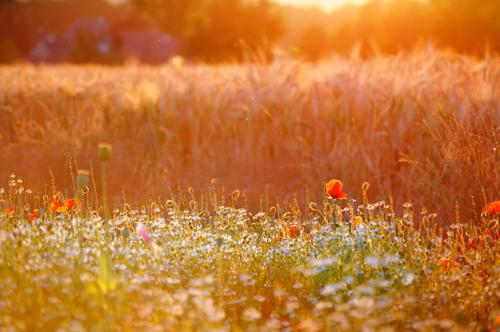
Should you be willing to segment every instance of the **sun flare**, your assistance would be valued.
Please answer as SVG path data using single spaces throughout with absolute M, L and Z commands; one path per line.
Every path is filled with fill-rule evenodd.
M 320 7 L 328 11 L 330 11 L 343 5 L 350 4 L 359 4 L 364 2 L 367 0 L 278 0 L 278 2 L 284 5 L 289 4 L 300 6 L 313 6 Z

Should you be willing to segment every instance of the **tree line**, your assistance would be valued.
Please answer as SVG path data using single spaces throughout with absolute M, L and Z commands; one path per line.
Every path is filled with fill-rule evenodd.
M 315 61 L 332 53 L 350 53 L 356 46 L 365 57 L 380 53 L 394 53 L 413 48 L 417 45 L 431 41 L 439 47 L 448 47 L 457 51 L 481 56 L 487 50 L 496 54 L 500 49 L 500 0 L 371 0 L 360 6 L 347 5 L 331 13 L 308 9 L 300 9 L 280 5 L 270 0 L 132 0 L 114 6 L 103 0 L 86 0 L 85 4 L 95 3 L 95 16 L 106 7 L 106 15 L 114 15 L 118 8 L 127 7 L 127 12 L 135 12 L 148 20 L 155 27 L 176 38 L 179 42 L 179 53 L 188 59 L 210 62 L 242 60 L 246 54 L 255 52 L 271 60 L 279 48 L 281 54 Z M 35 7 L 44 1 L 18 2 L 11 0 L 0 0 L 0 61 L 7 62 L 22 58 L 33 46 L 34 32 L 42 23 L 44 31 L 49 31 L 59 23 L 64 22 L 65 13 L 60 7 L 55 14 L 48 11 L 41 13 L 34 9 L 28 14 L 16 15 L 16 11 L 29 6 Z M 81 2 L 74 0 L 61 0 L 60 2 L 81 6 Z M 86 15 L 93 13 L 89 8 Z

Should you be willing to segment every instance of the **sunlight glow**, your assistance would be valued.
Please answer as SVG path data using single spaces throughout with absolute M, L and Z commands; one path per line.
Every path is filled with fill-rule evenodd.
M 301 6 L 315 6 L 320 7 L 326 10 L 330 11 L 343 5 L 350 4 L 348 3 L 357 4 L 361 4 L 367 0 L 277 0 L 277 2 L 284 5 L 291 4 Z

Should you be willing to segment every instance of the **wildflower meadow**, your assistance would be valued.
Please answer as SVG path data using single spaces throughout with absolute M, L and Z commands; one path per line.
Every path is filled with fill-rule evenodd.
M 226 197 L 216 180 L 212 181 L 208 196 L 198 201 L 196 190 L 189 188 L 184 199 L 151 202 L 134 207 L 128 205 L 115 209 L 109 218 L 102 208 L 96 209 L 92 207 L 85 174 L 79 174 L 80 185 L 72 197 L 59 193 L 37 196 L 29 190 L 21 179 L 12 174 L 0 192 L 0 329 L 8 331 L 68 330 L 73 331 L 102 330 L 206 330 L 389 331 L 472 331 L 495 330 L 500 324 L 499 299 L 500 273 L 498 252 L 500 201 L 491 202 L 482 209 L 480 222 L 470 224 L 454 224 L 444 233 L 435 213 L 422 214 L 416 224 L 413 206 L 408 203 L 401 214 L 395 213 L 390 201 L 368 202 L 365 194 L 359 203 L 348 195 L 341 180 L 333 179 L 326 184 L 321 202 L 311 202 L 306 211 L 270 206 L 267 210 L 254 212 L 241 207 L 241 193 L 236 190 Z

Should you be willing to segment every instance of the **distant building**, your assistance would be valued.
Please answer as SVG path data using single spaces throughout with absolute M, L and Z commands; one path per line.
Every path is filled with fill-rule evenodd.
M 130 30 L 128 31 L 122 31 L 118 32 L 121 45 L 120 51 L 124 57 L 132 57 L 146 63 L 159 63 L 164 62 L 176 54 L 178 50 L 178 44 L 175 39 L 157 30 Z
M 178 43 L 174 38 L 158 30 L 151 28 L 142 28 L 136 29 L 128 27 L 123 27 L 113 30 L 105 16 L 101 16 L 94 18 L 80 18 L 74 21 L 60 37 L 53 34 L 47 34 L 38 40 L 30 55 L 29 60 L 38 63 L 55 63 L 67 61 L 72 62 L 119 62 L 131 57 L 143 63 L 161 63 L 167 61 L 178 52 Z
M 39 40 L 36 45 L 31 52 L 29 60 L 37 63 L 41 62 L 46 63 L 55 63 L 63 61 L 67 56 L 71 47 L 68 43 L 64 38 L 56 38 L 53 34 L 49 34 Z

